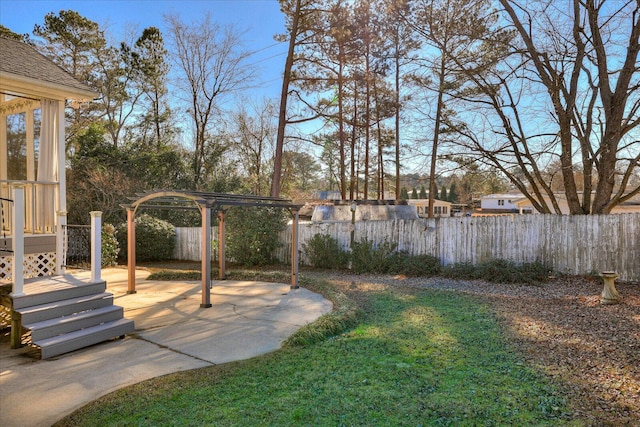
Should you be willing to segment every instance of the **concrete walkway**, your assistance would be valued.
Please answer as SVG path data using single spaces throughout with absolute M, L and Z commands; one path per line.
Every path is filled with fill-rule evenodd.
M 43 361 L 33 358 L 33 349 L 10 350 L 8 337 L 3 337 L 0 343 L 0 427 L 48 426 L 87 403 L 114 390 L 151 378 L 174 372 L 245 359 L 276 350 L 284 340 L 299 328 L 331 310 L 331 303 L 319 295 L 302 288 L 291 291 L 289 285 L 259 282 L 229 281 L 214 281 L 211 296 L 212 308 L 200 309 L 200 282 L 164 282 L 144 280 L 149 274 L 142 270 L 137 271 L 137 294 L 127 295 L 127 270 L 114 268 L 103 270 L 102 276 L 107 282 L 107 291 L 115 295 L 114 303 L 124 307 L 126 317 L 135 321 L 136 333 L 121 340 L 110 341 Z

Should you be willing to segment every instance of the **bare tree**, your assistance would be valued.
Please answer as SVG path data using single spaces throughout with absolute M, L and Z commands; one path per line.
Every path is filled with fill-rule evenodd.
M 208 12 L 200 20 L 189 25 L 185 24 L 177 15 L 166 15 L 165 19 L 168 25 L 171 39 L 173 60 L 183 75 L 178 81 L 178 86 L 182 91 L 189 105 L 188 110 L 195 127 L 193 163 L 193 188 L 198 189 L 205 185 L 206 174 L 205 161 L 208 150 L 218 151 L 210 137 L 210 131 L 217 112 L 226 96 L 247 87 L 255 73 L 247 62 L 250 52 L 242 49 L 241 34 L 231 25 L 223 27 L 211 21 L 211 17 Z
M 485 52 L 494 51 L 480 60 L 467 61 L 467 57 L 457 57 L 457 65 L 473 83 L 465 98 L 470 109 L 476 111 L 476 124 L 458 127 L 474 152 L 480 155 L 480 160 L 500 169 L 532 202 L 542 212 L 560 212 L 558 198 L 544 173 L 545 166 L 559 161 L 564 194 L 571 214 L 608 213 L 615 206 L 640 193 L 640 186 L 632 184 L 632 178 L 640 165 L 640 148 L 638 130 L 640 123 L 640 71 L 638 56 L 640 49 L 640 1 L 596 2 L 592 0 L 557 3 L 552 1 L 522 3 L 515 0 L 500 0 L 503 10 L 499 12 L 516 39 L 509 43 L 485 39 Z
M 248 176 L 249 185 L 253 193 L 257 195 L 263 195 L 267 192 L 267 186 L 265 182 L 267 180 L 265 168 L 267 161 L 273 159 L 275 142 L 274 138 L 276 127 L 276 106 L 268 100 L 263 100 L 259 103 L 248 100 L 244 100 L 233 114 L 230 126 L 232 133 L 229 138 L 232 142 L 232 149 L 237 152 L 245 170 Z

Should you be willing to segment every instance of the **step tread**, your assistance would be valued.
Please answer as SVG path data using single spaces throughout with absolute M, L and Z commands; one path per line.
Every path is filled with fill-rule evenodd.
M 110 306 L 87 310 L 65 316 L 23 325 L 24 328 L 32 331 L 68 323 L 81 320 L 88 318 L 93 317 L 112 312 L 123 311 L 122 307 L 115 305 L 110 305 Z
M 41 348 L 41 358 L 44 359 L 86 347 L 133 332 L 135 328 L 133 320 L 124 318 L 96 326 L 45 339 L 39 340 L 33 343 Z
M 35 312 L 58 308 L 62 306 L 69 306 L 93 300 L 98 300 L 112 297 L 114 294 L 107 292 L 99 293 L 70 298 L 65 300 L 55 301 L 50 302 L 43 304 L 36 305 L 27 307 L 19 308 L 15 310 L 24 316 Z
M 24 282 L 24 292 L 27 294 L 56 291 L 97 284 L 106 283 L 104 279 L 94 282 L 92 282 L 89 278 L 76 275 L 62 274 L 63 275 L 43 276 L 27 279 Z
M 68 286 L 53 284 L 49 287 L 43 286 L 38 286 L 38 289 L 27 289 L 25 285 L 25 295 L 13 296 L 13 304 L 14 310 L 16 310 L 28 307 L 46 304 L 58 301 L 62 301 L 73 298 L 90 295 L 98 293 L 102 293 L 106 291 L 106 281 L 99 281 L 101 282 L 73 284 Z

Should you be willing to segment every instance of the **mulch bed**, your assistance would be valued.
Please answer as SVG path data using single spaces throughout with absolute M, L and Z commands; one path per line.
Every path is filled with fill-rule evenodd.
M 567 392 L 574 417 L 588 420 L 589 424 L 595 426 L 640 426 L 640 283 L 616 282 L 616 287 L 622 297 L 622 303 L 615 305 L 601 305 L 599 300 L 603 285 L 600 279 L 589 277 L 559 277 L 541 285 L 495 284 L 479 281 L 462 281 L 439 278 L 411 278 L 386 276 L 333 274 L 324 272 L 323 276 L 344 285 L 371 286 L 405 286 L 415 288 L 442 289 L 464 292 L 480 296 L 492 306 L 508 337 L 531 365 L 550 376 Z

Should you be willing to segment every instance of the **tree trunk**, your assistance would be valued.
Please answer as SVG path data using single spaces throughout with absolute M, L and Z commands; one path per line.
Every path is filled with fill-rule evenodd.
M 288 94 L 291 77 L 291 70 L 293 66 L 294 54 L 295 45 L 298 33 L 301 4 L 301 0 L 296 0 L 296 9 L 293 17 L 289 43 L 283 78 L 280 101 L 279 114 L 279 118 L 277 134 L 272 182 L 270 195 L 273 197 L 280 197 L 282 159 L 284 139 L 286 124 L 286 117 Z
M 436 171 L 437 155 L 439 140 L 439 135 L 442 112 L 444 87 L 446 58 L 443 52 L 441 57 L 437 103 L 432 149 L 431 153 L 430 176 L 429 190 L 428 209 L 428 218 L 434 218 L 434 206 L 436 186 Z

